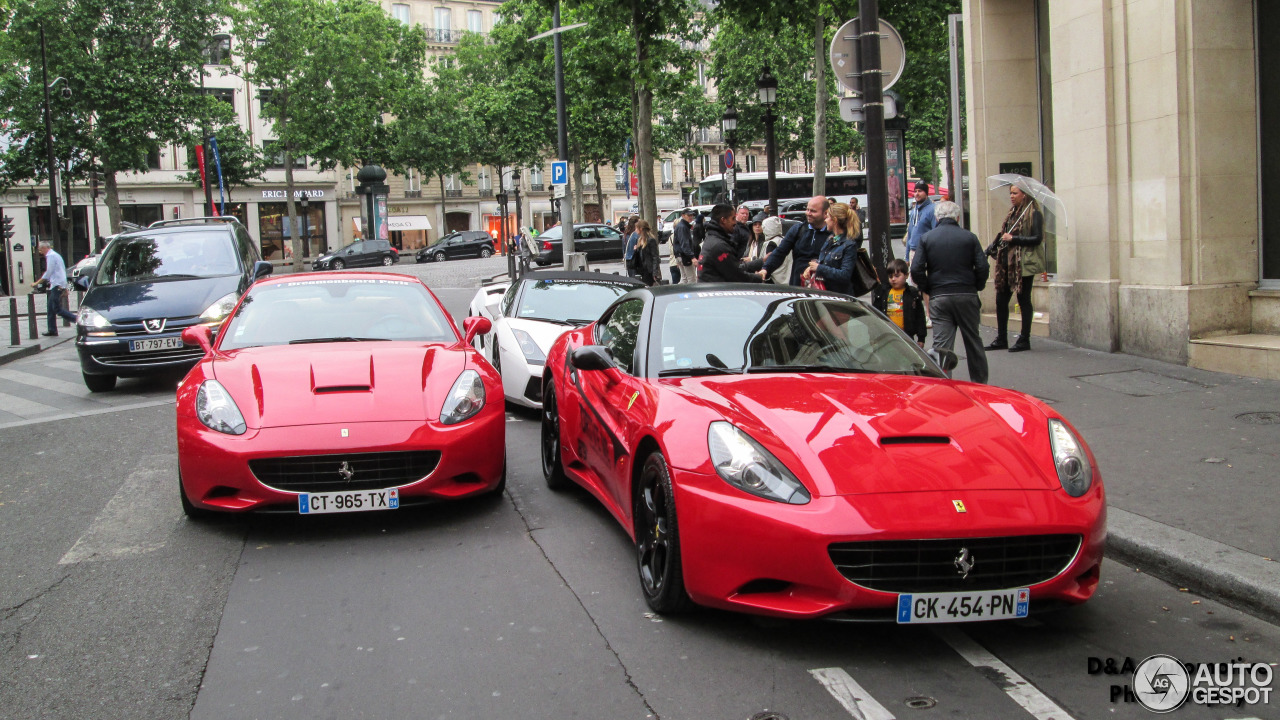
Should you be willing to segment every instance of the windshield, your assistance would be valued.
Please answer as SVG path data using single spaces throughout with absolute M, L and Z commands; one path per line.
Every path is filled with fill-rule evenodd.
M 743 291 L 708 291 L 687 293 L 672 297 L 661 309 L 661 324 L 654 330 L 661 342 L 651 343 L 651 367 L 657 367 L 660 375 L 694 374 L 700 372 L 860 372 L 945 377 L 921 349 L 895 327 L 860 302 L 800 293 Z
M 239 309 L 224 329 L 220 349 L 227 350 L 249 347 L 316 342 L 338 342 L 392 340 L 454 343 L 458 338 L 440 307 L 419 282 L 382 279 L 358 278 L 354 279 L 312 280 L 255 286 L 245 297 Z
M 522 319 L 543 320 L 555 322 L 592 322 L 618 298 L 636 287 L 600 280 L 541 279 L 528 282 L 517 307 L 513 309 L 512 315 Z
M 235 248 L 227 232 L 184 232 L 152 235 L 134 235 L 116 238 L 106 250 L 98 264 L 95 285 L 110 285 L 170 278 L 213 277 L 239 274 L 240 269 Z

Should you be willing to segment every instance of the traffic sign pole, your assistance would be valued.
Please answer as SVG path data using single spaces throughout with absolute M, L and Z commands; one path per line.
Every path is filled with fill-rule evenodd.
M 859 56 L 861 71 L 861 94 L 864 100 L 863 109 L 865 116 L 864 132 L 867 163 L 868 203 L 868 219 L 870 227 L 870 255 L 879 277 L 887 279 L 886 267 L 893 258 L 889 237 L 889 204 L 888 200 L 883 95 L 883 77 L 881 73 L 880 28 L 878 13 L 878 0 L 860 0 L 860 21 Z

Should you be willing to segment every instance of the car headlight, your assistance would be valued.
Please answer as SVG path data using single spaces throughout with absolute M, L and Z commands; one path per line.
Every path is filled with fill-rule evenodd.
M 812 497 L 800 481 L 777 459 L 755 440 L 728 422 L 718 421 L 709 425 L 708 442 L 711 459 L 718 475 L 731 485 L 751 494 L 768 499 L 789 504 L 807 504 Z
M 1061 420 L 1049 419 L 1049 426 L 1051 446 L 1056 469 L 1062 488 L 1073 497 L 1080 497 L 1090 489 L 1092 482 L 1092 469 L 1083 445 L 1072 431 Z
M 80 307 L 76 324 L 83 326 L 88 329 L 99 329 L 109 327 L 111 324 L 109 320 L 96 311 L 89 307 Z
M 474 370 L 464 370 L 455 382 L 445 402 L 440 415 L 440 421 L 446 425 L 457 424 L 474 416 L 483 408 L 486 396 L 483 382 L 479 374 Z
M 526 361 L 531 364 L 545 364 L 546 356 L 536 343 L 530 334 L 524 330 L 512 328 L 512 332 L 517 342 Z
M 234 308 L 238 299 L 238 293 L 232 292 L 219 299 L 201 313 L 200 318 L 201 322 L 217 322 L 222 320 L 228 316 Z
M 196 413 L 201 422 L 212 430 L 228 434 L 239 435 L 246 431 L 246 422 L 227 390 L 217 380 L 206 380 L 199 387 L 196 399 Z

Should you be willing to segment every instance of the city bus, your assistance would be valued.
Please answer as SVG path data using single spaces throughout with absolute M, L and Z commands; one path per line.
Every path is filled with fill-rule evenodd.
M 865 171 L 835 171 L 826 173 L 826 195 L 846 201 L 851 197 L 857 197 L 861 206 L 865 208 L 867 200 L 867 183 Z M 735 201 L 740 204 L 745 203 L 755 204 L 768 201 L 768 172 L 751 172 L 747 173 L 737 173 L 735 181 Z M 807 199 L 812 196 L 813 173 L 798 173 L 776 172 L 775 177 L 779 202 Z M 727 202 L 723 174 L 708 175 L 699 183 L 697 200 L 698 204 L 710 204 L 716 202 Z

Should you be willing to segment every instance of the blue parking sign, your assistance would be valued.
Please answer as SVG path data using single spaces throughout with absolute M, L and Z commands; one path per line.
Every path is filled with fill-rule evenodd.
M 551 165 L 551 185 L 566 185 L 568 181 L 568 165 L 567 161 L 553 161 Z

